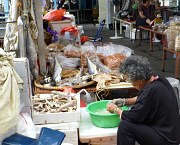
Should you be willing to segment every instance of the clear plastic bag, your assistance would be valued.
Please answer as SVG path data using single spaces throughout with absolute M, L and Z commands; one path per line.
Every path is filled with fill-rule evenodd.
M 103 54 L 105 56 L 114 55 L 116 53 L 122 54 L 127 57 L 131 55 L 132 53 L 133 55 L 133 53 L 132 49 L 129 48 L 125 46 L 121 45 L 120 45 L 109 43 L 109 44 L 101 46 L 97 46 L 97 53 L 99 54 Z
M 180 33 L 177 37 L 176 35 L 175 44 L 175 51 L 180 51 Z
M 19 122 L 18 120 L 17 128 L 16 132 L 22 135 L 33 138 L 36 138 L 35 126 L 30 115 L 27 113 L 20 113 Z
M 80 66 L 80 58 L 68 58 L 64 56 L 60 55 L 57 55 L 55 56 L 57 60 L 61 65 L 63 69 L 74 69 Z
M 75 46 L 71 44 L 70 44 L 65 47 L 64 48 L 64 55 L 71 58 L 80 58 L 81 56 L 81 48 Z
M 164 33 L 166 34 L 166 38 L 168 43 L 168 47 L 167 45 L 168 49 L 174 49 L 175 51 L 175 41 L 176 37 L 180 34 L 180 30 L 179 32 L 176 28 L 175 30 L 175 27 L 171 27 L 167 29 L 166 29 Z

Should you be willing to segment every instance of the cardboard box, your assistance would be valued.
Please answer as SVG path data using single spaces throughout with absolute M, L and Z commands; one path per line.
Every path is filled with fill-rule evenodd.
M 78 94 L 75 96 L 77 100 L 77 107 L 76 111 L 72 112 L 66 112 L 50 113 L 43 113 L 45 114 L 35 111 L 33 108 L 32 111 L 32 116 L 34 124 L 46 124 L 61 123 L 76 122 L 80 122 L 80 94 Z M 48 95 L 46 94 L 38 94 L 41 95 Z

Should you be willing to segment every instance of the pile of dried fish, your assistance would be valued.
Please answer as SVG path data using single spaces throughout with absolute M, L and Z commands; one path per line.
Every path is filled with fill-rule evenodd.
M 87 76 L 77 77 L 72 77 L 63 79 L 56 85 L 59 86 L 63 87 L 66 86 L 70 86 L 83 85 L 93 80 L 90 78 L 93 76 L 89 75 L 85 75 Z
M 95 81 L 98 82 L 96 89 L 98 90 L 103 89 L 107 86 L 111 84 L 116 84 L 122 82 L 126 82 L 126 81 L 123 75 L 121 74 L 116 73 L 118 74 L 112 74 L 114 73 L 106 74 L 100 73 L 96 75 L 93 77 L 94 82 Z
M 57 91 L 52 91 L 53 94 L 36 94 L 36 95 L 32 97 L 33 107 L 36 112 L 43 113 L 50 113 L 67 112 L 72 112 L 76 111 L 77 107 L 77 100 L 74 95 L 73 97 L 72 94 L 67 94 Z

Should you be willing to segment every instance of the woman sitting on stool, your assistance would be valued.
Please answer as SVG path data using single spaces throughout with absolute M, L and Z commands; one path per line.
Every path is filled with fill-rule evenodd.
M 120 117 L 122 119 L 118 128 L 117 137 L 117 145 L 135 145 L 136 140 L 140 145 L 179 145 L 180 141 L 180 118 L 177 100 L 176 96 L 172 87 L 168 81 L 164 76 L 158 75 L 154 75 L 153 71 L 147 58 L 140 56 L 133 55 L 126 58 L 124 62 L 120 66 L 119 72 L 123 74 L 128 81 L 131 82 L 134 87 L 139 90 L 139 94 L 136 98 L 128 99 L 129 101 L 125 99 L 117 99 L 113 101 L 107 105 L 107 111 L 117 113 Z M 129 111 L 124 111 L 119 108 L 119 106 L 126 105 L 129 104 L 134 104 Z

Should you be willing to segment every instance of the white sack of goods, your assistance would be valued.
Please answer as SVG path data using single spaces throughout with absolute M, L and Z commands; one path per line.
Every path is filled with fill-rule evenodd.
M 17 125 L 19 119 L 20 105 L 20 93 L 19 89 L 22 89 L 23 87 L 23 81 L 15 71 L 13 67 L 13 57 L 5 53 L 4 50 L 0 49 L 0 103 L 0 145 L 5 136 L 6 137 L 14 133 L 16 125 Z

